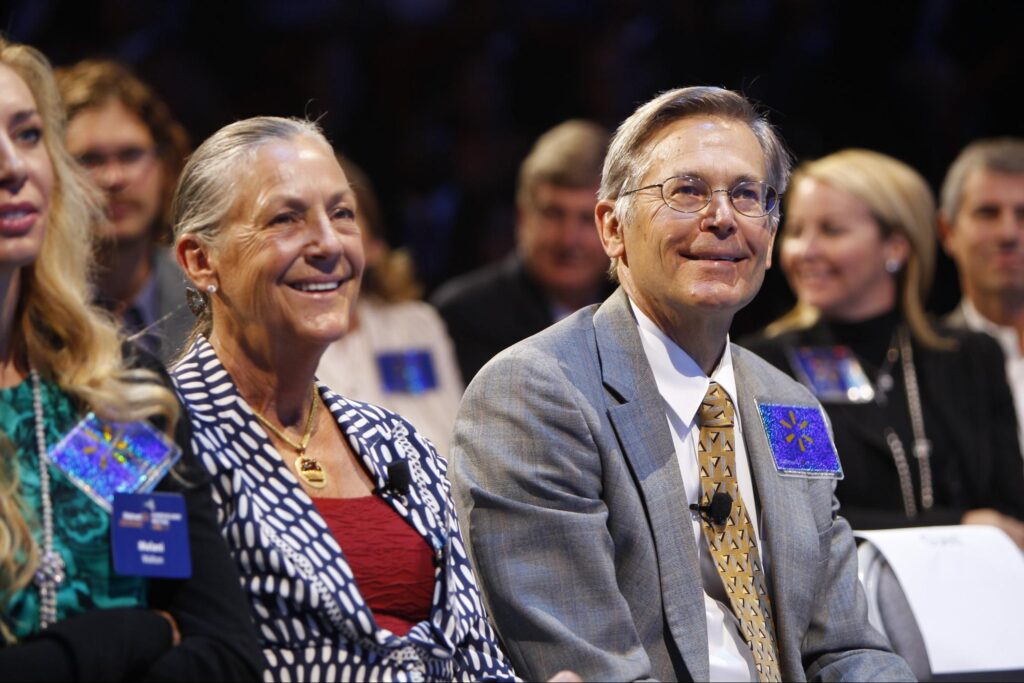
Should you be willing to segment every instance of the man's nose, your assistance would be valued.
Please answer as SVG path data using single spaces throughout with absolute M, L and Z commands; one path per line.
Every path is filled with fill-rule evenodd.
M 702 226 L 710 230 L 717 231 L 732 230 L 736 224 L 735 210 L 732 204 L 727 190 L 713 190 L 709 204 L 705 209 L 706 218 L 702 221 Z
M 999 239 L 1004 242 L 1011 242 L 1015 243 L 1021 240 L 1024 227 L 1024 221 L 1012 207 L 1006 207 L 1001 211 L 997 221 L 997 228 Z
M 101 188 L 108 191 L 120 189 L 127 185 L 127 175 L 124 167 L 122 163 L 116 159 L 112 158 L 106 161 L 103 165 L 92 170 L 90 175 Z

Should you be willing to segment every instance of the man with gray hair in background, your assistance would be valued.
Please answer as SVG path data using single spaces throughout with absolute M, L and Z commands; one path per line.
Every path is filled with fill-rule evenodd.
M 1013 392 L 1022 445 L 1024 441 L 1024 293 L 1024 139 L 1005 137 L 975 141 L 966 147 L 949 168 L 941 190 L 939 224 L 940 237 L 946 251 L 957 265 L 963 297 L 959 305 L 946 319 L 947 324 L 988 333 L 999 341 L 1006 358 L 1007 379 Z
M 590 306 L 496 356 L 466 390 L 456 423 L 450 472 L 461 522 L 488 607 L 519 674 L 536 681 L 566 667 L 587 680 L 914 680 L 909 667 L 868 623 L 866 601 L 858 579 L 855 545 L 849 525 L 838 513 L 833 484 L 842 473 L 822 407 L 804 387 L 729 340 L 731 319 L 759 290 L 770 258 L 791 161 L 775 131 L 745 98 L 726 89 L 699 87 L 668 91 L 640 107 L 617 130 L 605 159 L 595 215 L 599 235 L 621 286 L 603 304 Z
M 430 299 L 443 317 L 455 347 L 463 379 L 468 383 L 482 366 L 498 352 L 556 322 L 584 306 L 602 300 L 612 290 L 606 276 L 607 259 L 592 223 L 602 163 L 610 134 L 596 123 L 575 118 L 558 125 L 540 136 L 519 169 L 516 202 L 516 251 L 504 260 L 456 278 L 441 287 Z

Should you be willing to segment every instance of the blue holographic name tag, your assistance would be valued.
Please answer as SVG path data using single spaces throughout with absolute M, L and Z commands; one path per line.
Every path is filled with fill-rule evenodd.
M 824 402 L 855 403 L 864 403 L 872 401 L 875 395 L 872 385 L 859 361 L 848 346 L 805 347 L 792 348 L 789 353 L 791 365 L 798 379 L 813 392 L 818 399 Z
M 822 412 L 819 408 L 810 406 L 777 405 L 758 402 L 757 405 L 778 472 L 782 475 L 843 479 L 843 474 L 838 455 L 828 432 Z
M 431 355 L 428 350 L 409 350 L 407 351 L 377 354 L 376 358 L 382 381 L 383 388 L 386 393 L 398 393 L 419 394 L 424 393 L 437 387 L 437 379 Z
M 104 510 L 111 513 L 113 497 L 117 493 L 150 492 L 181 456 L 181 451 L 174 442 L 146 421 L 123 423 L 105 422 L 90 412 L 58 443 L 51 448 L 48 454 L 48 460 Z
M 114 569 L 117 574 L 124 575 L 182 579 L 191 577 L 191 563 L 185 502 L 182 495 L 170 493 L 130 494 L 118 493 L 113 496 L 113 512 L 111 526 L 111 539 Z

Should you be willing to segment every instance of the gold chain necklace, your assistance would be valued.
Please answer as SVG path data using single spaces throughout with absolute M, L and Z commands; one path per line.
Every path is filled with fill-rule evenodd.
M 326 473 L 317 459 L 305 453 L 315 429 L 315 417 L 319 401 L 317 399 L 315 382 L 313 388 L 311 405 L 301 441 L 297 443 L 287 436 L 266 418 L 250 406 L 255 417 L 266 427 L 289 446 L 298 452 L 294 465 L 296 472 L 300 478 L 313 488 L 321 489 L 327 486 L 327 478 Z

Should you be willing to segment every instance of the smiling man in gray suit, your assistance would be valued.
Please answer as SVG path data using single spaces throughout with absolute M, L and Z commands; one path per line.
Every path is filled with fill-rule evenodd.
M 837 513 L 833 480 L 842 475 L 820 404 L 801 386 L 728 340 L 733 314 L 752 299 L 761 285 L 778 224 L 778 203 L 791 163 L 773 129 L 742 96 L 719 88 L 688 88 L 665 93 L 641 107 L 619 127 L 606 157 L 596 211 L 598 230 L 621 287 L 603 304 L 587 308 L 498 355 L 468 387 L 457 422 L 452 452 L 455 495 L 485 598 L 519 674 L 541 681 L 560 669 L 573 669 L 586 680 L 913 680 L 908 666 L 867 623 L 865 601 L 857 579 L 855 547 L 848 524 Z

